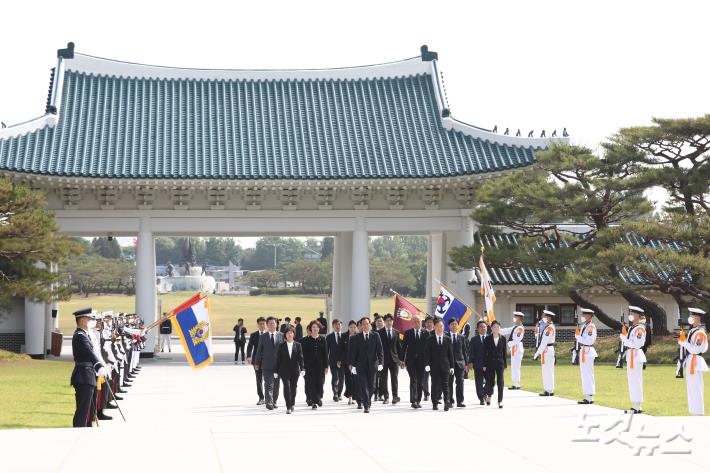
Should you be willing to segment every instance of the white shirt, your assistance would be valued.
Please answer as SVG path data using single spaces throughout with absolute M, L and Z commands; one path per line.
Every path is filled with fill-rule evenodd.
M 293 343 L 294 342 L 286 342 L 287 347 L 289 356 L 290 359 L 292 355 Z
M 501 337 L 498 336 L 493 336 L 494 342 L 495 345 L 497 346 L 499 338 Z

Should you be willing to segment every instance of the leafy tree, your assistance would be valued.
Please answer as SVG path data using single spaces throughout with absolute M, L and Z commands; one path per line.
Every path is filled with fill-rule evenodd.
M 331 286 L 332 278 L 332 260 L 329 259 L 324 261 L 318 260 L 299 260 L 291 262 L 285 265 L 286 280 L 300 283 L 304 292 L 320 294 L 327 292 Z
M 61 266 L 67 259 L 82 253 L 82 245 L 66 236 L 58 234 L 58 227 L 54 219 L 54 214 L 47 210 L 47 202 L 43 193 L 33 190 L 28 186 L 0 177 L 0 305 L 7 306 L 13 297 L 22 297 L 38 301 L 65 300 L 70 297 L 70 291 L 64 283 L 61 273 L 50 271 L 50 266 L 55 263 Z
M 385 258 L 375 257 L 370 259 L 370 277 L 371 291 L 376 295 L 389 295 L 389 289 L 393 289 L 405 295 L 412 293 L 416 288 L 417 281 L 413 273 L 408 258 L 402 257 L 394 259 L 390 258 Z
M 109 239 L 105 237 L 95 237 L 91 243 L 91 253 L 96 254 L 105 258 L 122 258 L 122 251 L 116 239 Z
M 637 176 L 639 155 L 631 148 L 614 143 L 606 143 L 602 146 L 603 154 L 597 157 L 589 148 L 553 142 L 548 151 L 537 153 L 538 161 L 535 172 L 520 172 L 484 182 L 478 196 L 481 205 L 473 211 L 473 218 L 485 226 L 482 231 L 497 232 L 502 228 L 514 231 L 521 237 L 518 244 L 505 244 L 485 248 L 489 266 L 513 269 L 527 267 L 546 269 L 552 273 L 558 290 L 572 299 L 580 306 L 593 309 L 603 323 L 611 327 L 619 327 L 620 323 L 589 300 L 585 291 L 602 286 L 615 291 L 639 305 L 649 306 L 648 299 L 640 295 L 622 279 L 619 266 L 602 265 L 597 257 L 598 252 L 615 243 L 606 241 L 604 245 L 597 235 L 602 231 L 625 220 L 635 219 L 650 211 L 651 207 L 643 196 L 644 184 Z M 481 250 L 480 236 L 472 247 L 455 248 L 450 255 L 456 269 L 475 267 Z M 649 311 L 654 318 L 664 319 L 656 326 L 665 328 L 665 313 Z M 590 230 L 581 232 L 565 223 L 585 224 Z
M 85 254 L 70 260 L 60 268 L 61 272 L 69 275 L 71 287 L 81 294 L 87 297 L 92 293 L 117 292 L 134 293 L 135 268 L 131 263 L 115 258 L 107 258 L 94 254 Z
M 284 276 L 282 271 L 274 270 L 261 270 L 259 271 L 251 271 L 247 276 L 249 283 L 253 286 L 260 288 L 276 288 L 279 282 L 283 281 Z

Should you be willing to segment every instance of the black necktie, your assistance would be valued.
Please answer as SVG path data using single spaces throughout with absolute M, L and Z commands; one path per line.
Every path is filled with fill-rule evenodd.
M 415 331 L 415 338 L 418 342 L 419 338 L 419 331 L 417 331 L 419 330 Z
M 440 336 L 439 338 L 438 336 L 438 343 L 441 347 L 441 341 L 442 341 Z
M 388 329 L 388 337 L 391 341 L 392 338 L 391 334 L 391 330 Z
M 339 344 L 339 333 L 336 332 L 335 336 L 336 340 L 336 344 Z
M 271 337 L 272 346 L 275 346 L 275 342 L 274 335 L 272 332 Z

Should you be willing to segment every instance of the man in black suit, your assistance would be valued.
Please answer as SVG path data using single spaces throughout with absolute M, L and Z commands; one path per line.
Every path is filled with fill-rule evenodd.
M 443 394 L 444 406 L 444 410 L 448 411 L 450 407 L 449 376 L 454 373 L 454 367 L 453 349 L 451 338 L 444 333 L 444 324 L 442 318 L 436 318 L 434 322 L 434 333 L 426 340 L 425 359 L 425 371 L 430 373 L 431 377 L 431 394 L 433 410 L 438 410 L 438 406 Z
M 382 343 L 378 334 L 372 331 L 369 318 L 363 317 L 360 321 L 361 332 L 350 339 L 350 354 L 349 363 L 351 366 L 351 373 L 357 376 L 360 395 L 358 401 L 362 403 L 365 413 L 369 413 L 375 378 L 377 372 L 382 370 L 384 359 Z
M 428 401 L 430 394 L 430 373 L 425 371 L 422 378 L 422 384 L 424 399 L 424 401 Z M 425 330 L 428 335 L 433 335 L 434 331 L 434 317 L 428 315 L 424 320 L 423 326 Z
M 287 328 L 291 326 L 291 318 L 287 316 L 287 317 L 284 318 L 284 323 L 280 325 L 279 331 L 284 335 L 287 329 Z
M 423 375 L 425 372 L 425 357 L 424 352 L 428 336 L 428 332 L 422 329 L 421 319 L 417 314 L 411 317 L 414 327 L 405 332 L 402 347 L 403 362 L 401 365 L 402 368 L 406 367 L 410 380 L 409 386 L 411 407 L 416 409 L 421 407 L 421 402 L 423 390 Z
M 295 317 L 294 321 L 295 325 L 295 341 L 300 341 L 303 337 L 303 327 L 301 323 L 301 317 Z
M 316 320 L 320 323 L 323 328 L 323 332 L 320 334 L 325 336 L 327 333 L 327 320 L 324 315 L 324 311 L 319 311 L 319 316 Z
M 262 370 L 264 383 L 265 405 L 268 410 L 272 410 L 278 407 L 277 405 L 279 390 L 278 374 L 276 371 L 276 363 L 277 347 L 283 340 L 283 334 L 277 331 L 277 319 L 271 316 L 266 319 L 267 332 L 261 335 L 254 360 L 255 367 Z
M 260 316 L 257 320 L 258 330 L 250 334 L 250 335 L 247 347 L 246 360 L 248 364 L 252 364 L 252 360 L 256 355 L 260 337 L 266 330 L 266 319 Z M 256 377 L 257 393 L 259 398 L 257 405 L 264 405 L 263 376 L 261 367 L 254 366 L 255 376 Z
M 342 322 L 338 319 L 334 319 L 332 323 L 332 332 L 326 336 L 326 341 L 328 356 L 328 363 L 331 374 L 331 383 L 333 395 L 333 401 L 340 402 L 345 380 L 345 368 L 342 362 L 344 352 L 346 352 L 346 339 L 347 335 L 341 334 L 342 326 Z
M 109 372 L 103 361 L 97 355 L 88 332 L 94 329 L 96 322 L 91 307 L 74 312 L 75 319 L 77 327 L 72 338 L 72 348 L 75 365 L 71 375 L 70 384 L 75 388 L 76 407 L 73 419 L 73 427 L 91 427 L 96 414 L 97 382 L 97 375 L 107 377 Z
M 398 394 L 398 376 L 400 367 L 401 345 L 400 332 L 393 328 L 393 315 L 388 313 L 383 317 L 384 327 L 378 331 L 383 345 L 384 361 L 384 369 L 379 373 L 380 381 L 380 391 L 384 396 L 383 404 L 389 404 L 388 373 L 391 381 L 392 395 L 392 404 L 395 405 L 400 401 Z
M 468 363 L 469 369 L 473 369 L 477 396 L 481 405 L 485 405 L 486 395 L 484 388 L 485 372 L 484 368 L 486 364 L 484 341 L 487 333 L 488 327 L 486 321 L 478 320 L 476 327 L 477 333 L 470 338 L 469 345 L 469 352 Z
M 468 355 L 465 344 L 465 339 L 463 335 L 459 333 L 459 326 L 457 318 L 451 318 L 448 323 L 449 327 L 449 331 L 452 341 L 454 360 L 454 374 L 449 377 L 450 391 L 449 404 L 454 405 L 454 381 L 456 385 L 456 406 L 461 408 L 466 407 L 464 403 L 464 374 L 468 359 Z

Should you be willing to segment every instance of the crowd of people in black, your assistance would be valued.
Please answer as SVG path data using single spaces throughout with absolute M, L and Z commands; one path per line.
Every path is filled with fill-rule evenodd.
M 374 401 L 395 405 L 399 403 L 399 370 L 406 369 L 409 376 L 409 402 L 412 409 L 420 409 L 422 401 L 430 400 L 435 411 L 443 404 L 443 409 L 464 408 L 464 381 L 473 370 L 478 400 L 481 405 L 489 405 L 496 386 L 499 409 L 503 407 L 503 373 L 506 366 L 506 338 L 501 332 L 499 323 L 494 320 L 490 326 L 483 319 L 476 324 L 476 335 L 471 335 L 470 325 L 459 326 L 458 320 L 450 318 L 445 325 L 444 319 L 427 316 L 423 321 L 416 315 L 412 317 L 412 328 L 402 334 L 393 327 L 394 316 L 374 314 L 372 323 L 369 317 L 349 321 L 345 330 L 342 321 L 334 319 L 328 334 L 324 313 L 310 322 L 303 328 L 300 317 L 280 320 L 273 316 L 257 318 L 258 329 L 248 335 L 242 318 L 235 324 L 235 362 L 253 364 L 258 396 L 257 405 L 264 405 L 269 410 L 276 409 L 281 384 L 288 415 L 294 411 L 299 378 L 304 377 L 306 404 L 312 409 L 322 408 L 326 375 L 330 372 L 333 403 L 346 399 L 348 405 L 354 405 L 368 414 Z

